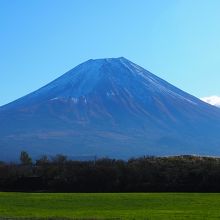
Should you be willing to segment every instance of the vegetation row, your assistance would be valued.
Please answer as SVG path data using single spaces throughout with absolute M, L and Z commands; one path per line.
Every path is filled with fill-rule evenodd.
M 44 156 L 33 162 L 27 152 L 21 152 L 20 159 L 20 163 L 0 163 L 0 191 L 17 191 L 50 192 L 220 192 L 220 158 L 201 157 L 191 156 L 161 157 L 144 157 L 131 159 L 127 161 L 104 158 L 92 161 L 77 161 L 71 160 L 63 155 L 58 155 L 52 158 Z

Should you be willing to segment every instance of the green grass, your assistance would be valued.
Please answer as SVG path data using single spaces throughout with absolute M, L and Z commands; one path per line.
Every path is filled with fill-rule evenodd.
M 194 219 L 198 220 L 213 219 L 220 219 L 220 194 L 179 193 L 103 193 L 99 194 L 95 193 L 90 194 L 86 193 L 4 193 L 0 193 L 0 219 L 6 218 L 24 218 L 28 219 L 37 218 L 47 219 L 51 218 L 58 219 L 68 218 L 73 219 L 131 219 L 162 220 L 185 219 L 189 220 Z

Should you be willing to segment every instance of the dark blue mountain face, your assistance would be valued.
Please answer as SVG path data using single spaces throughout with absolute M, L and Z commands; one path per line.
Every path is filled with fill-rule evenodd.
M 125 159 L 130 157 L 146 155 L 168 155 L 185 154 L 220 155 L 220 109 L 207 104 L 196 98 L 182 91 L 137 65 L 124 58 L 90 60 L 74 68 L 59 78 L 40 89 L 28 95 L 0 108 L 0 160 L 11 160 L 16 158 L 21 150 L 26 150 L 36 157 L 43 154 L 53 155 L 59 153 L 75 157 L 105 156 Z

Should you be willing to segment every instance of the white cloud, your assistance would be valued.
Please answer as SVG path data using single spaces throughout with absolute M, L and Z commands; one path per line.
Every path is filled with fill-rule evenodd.
M 201 98 L 201 100 L 215 106 L 220 107 L 220 96 L 209 96 L 211 97 L 207 97 Z

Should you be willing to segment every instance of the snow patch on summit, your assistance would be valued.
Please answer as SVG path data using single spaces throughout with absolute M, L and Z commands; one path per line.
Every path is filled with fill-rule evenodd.
M 145 83 L 148 88 L 152 91 L 158 91 L 164 93 L 165 93 L 171 96 L 188 102 L 194 105 L 195 105 L 199 104 L 197 103 L 192 99 L 187 98 L 184 96 L 173 90 L 174 86 L 172 89 L 170 86 L 169 87 L 165 81 L 163 81 L 154 75 L 143 68 L 125 59 L 120 59 L 120 61 L 133 75 L 138 76 L 145 80 L 146 81 L 142 83 Z
M 112 91 L 109 91 L 105 94 L 109 97 L 110 96 L 115 96 L 115 93 Z

